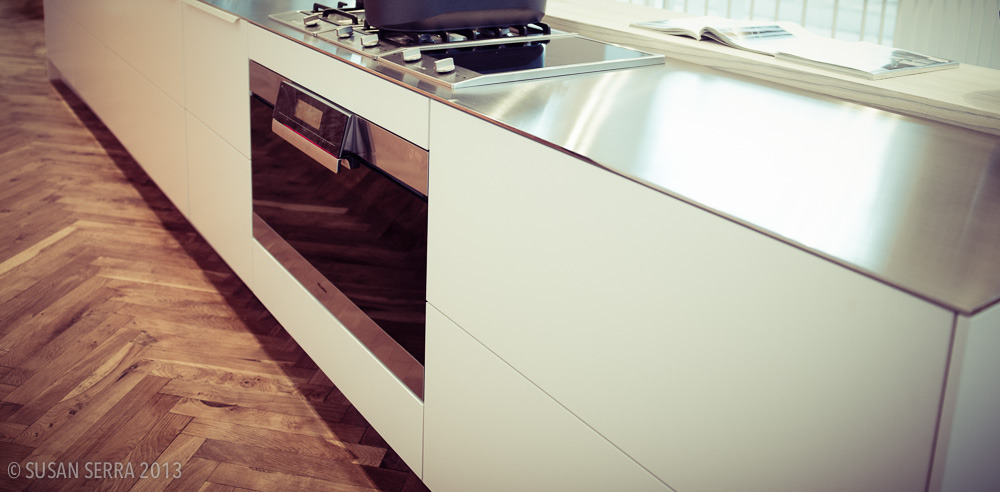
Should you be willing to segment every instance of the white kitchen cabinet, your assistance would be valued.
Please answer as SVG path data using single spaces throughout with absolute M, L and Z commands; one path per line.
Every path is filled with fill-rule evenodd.
M 179 104 L 183 105 L 183 78 L 181 7 L 181 0 L 144 0 L 139 2 L 124 0 L 89 0 L 85 2 L 60 0 L 48 0 L 46 6 L 56 6 L 72 18 L 74 22 L 167 94 Z
M 996 305 L 972 317 L 961 316 L 957 321 L 955 342 L 944 406 L 940 438 L 938 444 L 930 490 L 952 492 L 990 492 L 1000 490 L 1000 385 L 996 384 L 1000 376 L 1000 313 L 1000 305 Z
M 187 114 L 189 191 L 189 220 L 237 274 L 248 284 L 252 279 L 251 230 L 252 204 L 250 170 L 249 74 L 247 60 L 247 23 L 235 16 L 194 0 L 183 0 L 182 14 L 183 22 L 184 85 Z
M 146 0 L 140 1 L 118 0 L 93 0 L 79 3 L 83 22 L 94 27 L 91 32 L 114 52 L 179 104 L 183 105 L 183 66 L 181 0 Z
M 251 255 L 252 233 L 251 224 L 252 208 L 250 160 L 230 145 L 189 112 L 187 118 L 187 152 L 189 176 L 189 220 L 214 249 L 244 282 L 249 284 L 252 279 L 252 266 Z
M 249 50 L 251 59 L 369 121 L 374 123 L 424 149 L 428 149 L 428 118 L 429 98 L 414 91 L 384 80 L 373 74 L 311 49 L 258 27 L 251 25 L 249 35 Z
M 433 492 L 578 490 L 667 491 L 668 487 L 492 353 L 433 307 L 427 307 L 427 379 L 425 403 L 424 482 Z
M 45 12 L 46 26 L 46 41 L 50 51 L 50 60 L 68 85 L 77 93 L 112 132 L 182 213 L 187 213 L 187 175 L 185 155 L 184 108 L 153 82 L 148 75 L 140 72 L 136 68 L 92 34 L 99 26 L 82 24 L 63 8 L 73 3 L 47 3 Z
M 760 233 L 436 102 L 431 109 L 431 194 L 428 301 L 482 345 L 675 490 L 906 490 L 923 490 L 927 482 L 953 322 L 949 312 Z M 428 416 L 433 408 L 434 356 L 441 353 L 428 342 Z M 476 444 L 454 437 L 453 446 Z
M 50 64 L 57 69 L 62 80 L 72 86 L 70 79 L 75 77 L 82 70 L 85 63 L 80 57 L 84 50 L 81 42 L 89 34 L 73 21 L 71 16 L 65 9 L 70 0 L 44 0 L 44 16 L 46 51 Z
M 246 157 L 250 157 L 249 110 L 249 77 L 247 57 L 247 22 L 235 16 L 194 0 L 184 0 L 183 10 L 184 40 L 184 81 L 186 109 Z
M 256 296 L 303 349 L 419 477 L 422 471 L 423 419 L 423 403 L 398 379 L 318 301 L 259 244 L 253 243 L 253 289 Z

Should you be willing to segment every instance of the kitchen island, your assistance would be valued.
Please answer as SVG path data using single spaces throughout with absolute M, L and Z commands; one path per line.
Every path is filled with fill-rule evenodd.
M 298 1 L 163 0 L 126 8 L 107 0 L 84 12 L 71 1 L 46 1 L 46 25 L 53 71 L 78 92 L 279 320 L 432 490 L 599 489 L 658 490 L 986 490 L 1000 483 L 990 457 L 997 455 L 997 341 L 1000 337 L 1000 220 L 1000 137 L 968 128 L 895 114 L 670 59 L 661 66 L 457 90 L 408 79 L 386 67 L 268 20 L 268 14 L 312 5 Z M 422 400 L 393 378 L 251 238 L 250 225 L 247 59 L 257 61 L 429 150 L 431 171 L 425 392 Z M 163 23 L 140 44 L 124 42 L 150 8 Z M 108 74 L 124 88 L 108 95 Z

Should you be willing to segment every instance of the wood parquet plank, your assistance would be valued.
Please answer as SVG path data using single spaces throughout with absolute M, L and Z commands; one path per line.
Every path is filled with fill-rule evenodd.
M 202 438 L 233 443 L 238 446 L 253 446 L 293 454 L 301 454 L 326 459 L 351 462 L 351 463 L 376 467 L 381 464 L 387 452 L 385 447 L 371 446 L 343 442 L 321 437 L 307 437 L 279 431 L 254 428 L 236 422 L 219 422 L 195 417 L 184 430 L 185 434 Z
M 306 490 L 320 492 L 371 492 L 379 489 L 371 487 L 360 486 L 324 480 L 308 476 L 261 470 L 246 466 L 236 465 L 222 462 L 209 479 L 234 487 L 242 487 L 267 492 L 282 492 L 288 490 Z
M 124 344 L 140 332 L 123 329 L 133 321 L 131 317 L 112 314 L 106 318 L 99 320 L 99 325 L 85 335 L 77 333 L 80 337 L 73 340 L 73 344 L 58 352 L 50 363 L 36 368 L 30 359 L 24 365 L 33 374 L 3 398 L 6 401 L 23 404 L 27 404 L 46 398 L 51 401 L 37 404 L 40 409 L 48 408 L 52 402 L 63 400 L 67 394 L 80 384 L 98 367 L 122 349 Z M 47 354 L 44 349 L 38 355 Z
M 148 433 L 131 450 L 121 461 L 134 464 L 136 468 L 141 469 L 146 465 L 145 470 L 152 481 L 167 481 L 174 475 L 174 465 L 179 461 L 166 461 L 159 459 L 166 450 L 169 445 L 173 443 L 190 421 L 189 417 L 168 413 L 155 421 Z M 131 479 L 104 480 L 97 490 L 124 491 L 132 489 L 134 485 L 144 479 L 140 475 Z M 183 469 L 178 463 L 175 467 L 183 474 Z M 153 463 L 159 464 L 153 471 L 150 467 Z
M 214 461 L 197 458 L 193 458 L 183 463 L 183 472 L 181 477 L 174 479 L 168 483 L 161 489 L 160 487 L 165 482 L 155 481 L 157 482 L 147 481 L 138 483 L 141 488 L 137 487 L 132 490 L 162 490 L 165 492 L 185 492 L 193 490 L 198 490 L 202 484 L 208 483 L 208 479 L 220 463 Z
M 358 443 L 364 434 L 366 428 L 360 425 L 327 422 L 317 416 L 301 416 L 263 410 L 227 403 L 191 398 L 182 398 L 172 410 L 176 413 L 206 420 L 224 423 L 235 423 L 267 430 L 271 430 L 311 437 L 320 437 L 348 443 Z
M 406 480 L 406 473 L 383 469 L 360 466 L 356 468 L 331 467 L 328 459 L 300 454 L 291 454 L 272 449 L 254 446 L 238 445 L 226 441 L 206 440 L 195 456 L 220 462 L 220 465 L 208 480 L 232 484 L 230 477 L 220 480 L 220 476 L 231 465 L 293 475 L 303 476 L 356 487 L 364 487 L 385 490 L 401 490 Z M 242 486 L 243 482 L 234 485 Z
M 73 226 L 68 226 L 58 231 L 25 249 L 22 250 L 12 257 L 0 263 L 0 275 L 1 275 L 23 264 L 31 259 L 36 257 L 41 251 L 64 238 L 76 230 Z

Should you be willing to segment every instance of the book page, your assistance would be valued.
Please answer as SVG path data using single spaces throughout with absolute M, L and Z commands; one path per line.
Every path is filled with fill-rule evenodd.
M 737 20 L 713 16 L 700 16 L 648 22 L 634 23 L 634 26 L 676 35 L 685 35 L 698 39 L 707 38 L 735 48 L 771 55 L 780 51 L 800 37 L 815 36 L 800 26 L 789 22 L 767 21 Z
M 821 39 L 817 41 L 790 46 L 779 53 L 779 58 L 820 65 L 827 65 L 831 68 L 852 70 L 864 73 L 872 78 L 883 78 L 894 74 L 915 73 L 957 66 L 957 62 L 867 42 L 850 42 L 828 39 Z
M 787 23 L 776 22 L 768 23 L 751 23 L 739 22 L 710 27 L 708 37 L 725 44 L 760 53 L 769 54 L 776 54 L 799 42 L 800 38 L 813 35 L 807 31 L 796 29 Z
M 732 20 L 719 17 L 711 16 L 702 16 L 700 17 L 685 17 L 673 19 L 633 23 L 632 26 L 658 31 L 674 35 L 685 35 L 697 39 L 701 39 L 702 33 L 705 28 L 711 25 L 721 25 Z

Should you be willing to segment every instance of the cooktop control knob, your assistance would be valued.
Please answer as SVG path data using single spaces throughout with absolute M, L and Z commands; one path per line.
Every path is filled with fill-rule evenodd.
M 377 34 L 366 34 L 361 36 L 361 42 L 363 47 L 373 47 L 378 45 L 379 39 Z
M 420 48 L 411 48 L 403 50 L 402 54 L 404 61 L 408 62 L 412 62 L 419 61 L 422 57 Z
M 453 58 L 445 58 L 443 59 L 437 60 L 434 62 L 436 73 L 443 74 L 453 72 L 456 67 Z
M 314 27 L 318 26 L 321 15 L 320 13 L 313 13 L 315 14 L 308 15 L 303 18 L 303 23 L 305 27 Z
M 336 29 L 337 34 L 338 38 L 350 38 L 353 34 L 353 26 L 341 26 Z

